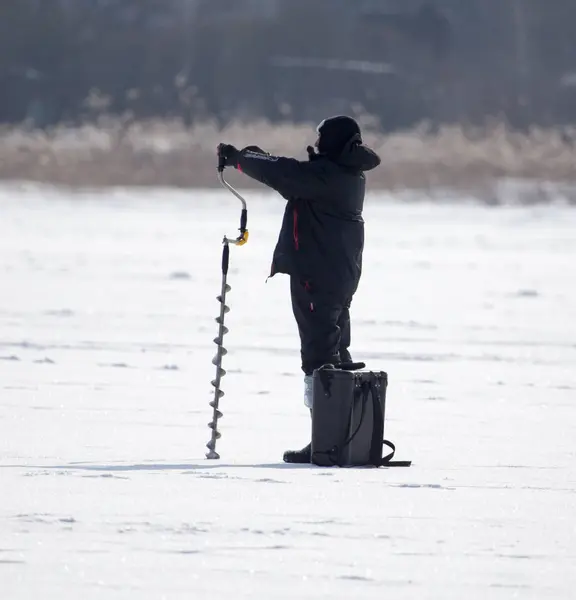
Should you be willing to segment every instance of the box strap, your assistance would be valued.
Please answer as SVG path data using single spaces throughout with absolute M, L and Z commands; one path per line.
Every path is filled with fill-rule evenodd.
M 372 373 L 370 379 L 369 388 L 371 392 L 373 407 L 373 430 L 370 453 L 370 463 L 376 466 L 399 467 L 407 467 L 411 466 L 411 461 L 395 461 L 391 460 L 394 456 L 396 448 L 392 442 L 384 439 L 384 414 L 380 400 L 380 396 L 379 387 L 376 375 Z M 386 455 L 382 457 L 382 450 L 383 444 L 392 450 Z

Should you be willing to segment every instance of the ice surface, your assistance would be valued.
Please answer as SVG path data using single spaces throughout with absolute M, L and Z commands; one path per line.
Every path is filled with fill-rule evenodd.
M 249 244 L 232 250 L 224 380 L 219 461 L 205 460 L 217 324 L 222 236 L 237 234 L 240 204 L 226 192 L 120 190 L 79 194 L 42 188 L 5 186 L 0 191 L 0 596 L 1 600 L 182 599 L 509 599 L 572 599 L 576 582 L 576 211 L 561 206 L 489 208 L 468 204 L 401 203 L 388 196 L 370 198 L 366 205 L 367 235 L 364 278 L 352 308 L 354 357 L 389 373 L 386 436 L 398 445 L 397 458 L 414 460 L 410 469 L 325 469 L 281 464 L 282 451 L 308 442 L 309 418 L 303 405 L 297 334 L 290 310 L 286 277 L 266 278 L 284 204 L 275 197 L 249 195 Z

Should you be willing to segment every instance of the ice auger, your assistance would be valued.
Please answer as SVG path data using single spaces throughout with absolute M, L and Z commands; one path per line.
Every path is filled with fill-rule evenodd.
M 224 179 L 224 159 L 220 156 L 218 164 L 218 177 L 221 184 L 240 200 L 242 207 L 240 225 L 240 234 L 235 240 L 224 236 L 223 242 L 221 291 L 217 299 L 220 304 L 220 315 L 215 319 L 219 326 L 218 334 L 214 341 L 217 346 L 217 352 L 212 362 L 216 367 L 216 378 L 210 382 L 214 388 L 214 399 L 209 403 L 213 410 L 212 421 L 207 425 L 211 430 L 211 439 L 205 446 L 210 450 L 206 454 L 206 459 L 219 459 L 220 455 L 216 451 L 216 442 L 222 436 L 218 430 L 218 420 L 224 415 L 219 409 L 219 400 L 224 394 L 220 387 L 222 377 L 226 375 L 226 371 L 222 367 L 222 357 L 228 353 L 223 344 L 224 335 L 230 331 L 224 326 L 225 314 L 230 310 L 226 303 L 226 294 L 232 289 L 227 283 L 227 277 L 229 262 L 230 244 L 241 246 L 247 243 L 249 234 L 247 228 L 247 208 L 245 199 Z

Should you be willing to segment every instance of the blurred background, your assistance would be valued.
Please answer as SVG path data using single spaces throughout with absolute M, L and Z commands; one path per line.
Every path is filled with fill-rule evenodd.
M 507 176 L 571 181 L 575 176 L 576 64 L 576 3 L 572 0 L 434 0 L 86 0 L 3 0 L 0 6 L 0 119 L 2 135 L 0 177 L 95 183 L 211 185 L 213 148 L 219 140 L 242 144 L 259 143 L 272 151 L 297 154 L 311 141 L 310 128 L 327 115 L 346 113 L 358 117 L 371 141 L 393 165 L 374 183 L 387 187 L 415 187 Z

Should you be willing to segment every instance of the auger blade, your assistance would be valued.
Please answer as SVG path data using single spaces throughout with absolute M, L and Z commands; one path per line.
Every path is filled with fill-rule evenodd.
M 219 365 L 222 357 L 226 355 L 227 351 L 222 347 L 221 347 L 218 354 L 214 356 L 212 360 L 212 364 L 218 366 L 218 368 L 222 368 Z
M 217 337 L 213 340 L 218 346 L 222 345 L 223 341 L 223 336 L 227 334 L 230 331 L 224 326 L 222 326 L 221 330 L 221 334 L 219 333 Z
M 220 439 L 221 435 L 219 431 L 217 429 L 217 424 L 213 423 L 210 423 L 209 422 L 208 427 L 214 431 L 213 437 L 215 439 L 213 440 Z

